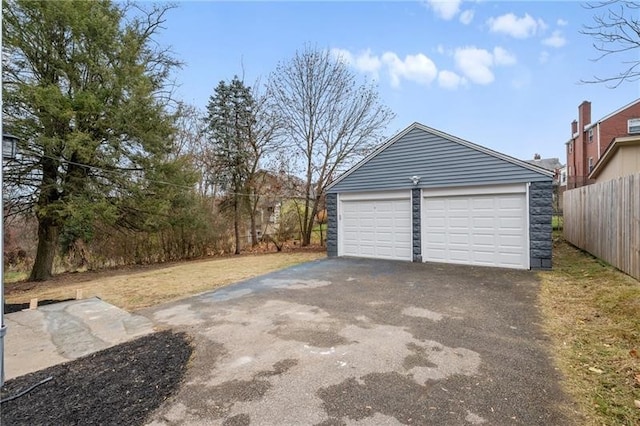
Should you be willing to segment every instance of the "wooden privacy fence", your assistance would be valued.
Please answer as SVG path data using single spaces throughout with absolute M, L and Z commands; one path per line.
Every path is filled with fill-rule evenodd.
M 600 258 L 637 279 L 640 280 L 640 174 L 636 174 L 567 191 L 564 194 L 564 235 L 566 240 Z

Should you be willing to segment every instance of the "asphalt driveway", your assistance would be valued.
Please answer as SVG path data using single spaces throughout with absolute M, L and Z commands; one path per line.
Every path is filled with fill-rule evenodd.
M 194 337 L 195 352 L 184 385 L 152 416 L 151 425 L 195 424 L 254 425 L 361 425 L 435 424 L 456 425 L 482 424 L 569 425 L 568 401 L 558 387 L 559 377 L 550 360 L 547 341 L 540 329 L 536 300 L 539 285 L 533 272 L 459 266 L 352 259 L 328 259 L 309 263 L 247 281 L 226 288 L 138 312 L 160 325 L 186 331 Z

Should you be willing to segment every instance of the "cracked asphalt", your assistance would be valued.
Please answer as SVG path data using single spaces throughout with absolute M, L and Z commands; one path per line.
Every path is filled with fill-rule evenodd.
M 179 391 L 152 414 L 149 425 L 400 425 L 404 424 L 453 425 L 571 425 L 571 403 L 559 388 L 560 376 L 550 360 L 549 343 L 540 328 L 537 295 L 539 284 L 533 272 L 437 264 L 425 264 L 342 258 L 315 261 L 246 281 L 225 288 L 138 312 L 159 326 L 185 331 L 193 336 L 195 348 L 187 376 Z

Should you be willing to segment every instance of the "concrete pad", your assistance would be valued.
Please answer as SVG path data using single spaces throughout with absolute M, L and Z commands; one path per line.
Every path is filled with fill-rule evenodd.
M 84 356 L 150 333 L 154 331 L 153 324 L 147 318 L 127 312 L 97 298 L 84 299 L 42 306 L 35 310 L 26 310 L 5 315 L 4 319 L 7 326 L 7 332 L 5 336 L 5 376 L 7 380 Z

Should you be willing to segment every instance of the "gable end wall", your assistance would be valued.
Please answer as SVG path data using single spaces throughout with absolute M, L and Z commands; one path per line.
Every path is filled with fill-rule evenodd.
M 432 188 L 513 183 L 522 183 L 538 181 L 548 181 L 552 178 L 545 174 L 494 156 L 420 129 L 415 128 L 390 145 L 339 181 L 327 191 L 331 193 L 412 189 L 416 187 L 411 180 L 412 176 L 420 176 L 419 188 Z

